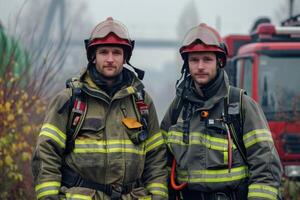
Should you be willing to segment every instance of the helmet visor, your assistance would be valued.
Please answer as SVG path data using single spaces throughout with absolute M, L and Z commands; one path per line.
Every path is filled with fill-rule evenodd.
M 103 38 L 107 36 L 108 34 L 112 32 L 122 39 L 129 40 L 130 42 L 130 37 L 127 29 L 125 25 L 122 24 L 122 23 L 111 18 L 108 18 L 108 19 L 98 24 L 94 29 L 91 34 L 91 36 L 90 40 L 92 40 L 96 38 Z
M 198 40 L 202 41 L 203 43 L 207 45 L 211 45 L 220 46 L 221 39 L 217 33 L 209 28 L 209 27 L 203 25 L 199 25 L 191 29 L 185 36 L 182 46 L 187 46 Z

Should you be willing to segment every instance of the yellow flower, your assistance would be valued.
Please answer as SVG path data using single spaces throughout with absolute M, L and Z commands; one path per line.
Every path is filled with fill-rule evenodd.
M 25 161 L 29 160 L 31 156 L 28 152 L 23 152 L 22 155 L 22 160 Z
M 6 165 L 11 166 L 13 164 L 13 160 L 11 156 L 10 155 L 6 155 L 5 160 L 4 161 Z
M 25 134 L 29 134 L 32 130 L 31 126 L 30 125 L 26 125 L 23 127 L 23 131 Z
M 11 106 L 11 103 L 7 102 L 5 103 L 5 107 L 7 111 L 10 110 Z
M 15 116 L 14 115 L 10 113 L 9 115 L 8 113 L 7 120 L 8 122 L 12 122 L 15 118 Z

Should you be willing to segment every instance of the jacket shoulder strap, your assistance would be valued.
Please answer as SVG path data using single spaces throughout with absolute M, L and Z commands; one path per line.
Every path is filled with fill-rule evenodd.
M 243 126 L 244 122 L 243 117 L 242 96 L 246 94 L 246 92 L 242 89 L 236 87 L 230 86 L 229 91 L 228 101 L 227 108 L 224 109 L 228 112 L 229 126 L 230 129 L 232 134 L 233 140 L 239 151 L 245 163 L 247 163 L 246 150 L 243 140 Z
M 67 137 L 65 153 L 70 153 L 74 148 L 75 144 L 75 140 L 79 132 L 85 118 L 87 110 L 87 101 L 86 97 L 82 91 L 82 84 L 79 79 L 78 77 L 75 77 L 68 80 L 67 79 L 66 86 L 67 88 L 71 88 L 72 92 L 72 94 L 69 100 L 68 110 L 69 114 L 68 116 L 67 131 Z

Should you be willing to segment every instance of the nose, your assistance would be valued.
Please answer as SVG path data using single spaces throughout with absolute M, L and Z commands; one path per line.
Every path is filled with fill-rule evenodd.
M 107 62 L 112 63 L 114 61 L 113 56 L 113 54 L 111 53 L 109 53 L 107 58 Z
M 198 69 L 203 69 L 204 67 L 204 63 L 202 59 L 199 59 L 198 63 L 198 67 L 197 65 Z

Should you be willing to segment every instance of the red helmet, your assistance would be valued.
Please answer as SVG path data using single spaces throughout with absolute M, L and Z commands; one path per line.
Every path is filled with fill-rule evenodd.
M 134 47 L 134 43 L 135 42 L 130 39 L 129 34 L 126 27 L 122 24 L 111 17 L 108 17 L 106 20 L 98 24 L 93 30 L 89 39 L 85 41 L 87 53 L 87 57 L 89 61 L 91 61 L 95 58 L 93 58 L 95 47 L 98 45 L 105 45 L 109 44 L 114 45 L 120 45 L 124 50 L 125 58 L 127 62 L 129 61 Z
M 187 59 L 187 54 L 191 52 L 216 52 L 219 59 L 220 57 L 221 60 L 220 67 L 224 67 L 226 63 L 227 55 L 227 50 L 226 46 L 222 41 L 221 37 L 217 31 L 211 27 L 203 23 L 201 23 L 201 24 L 195 27 L 188 31 L 183 41 L 182 47 L 179 50 L 180 53 L 183 59 Z

